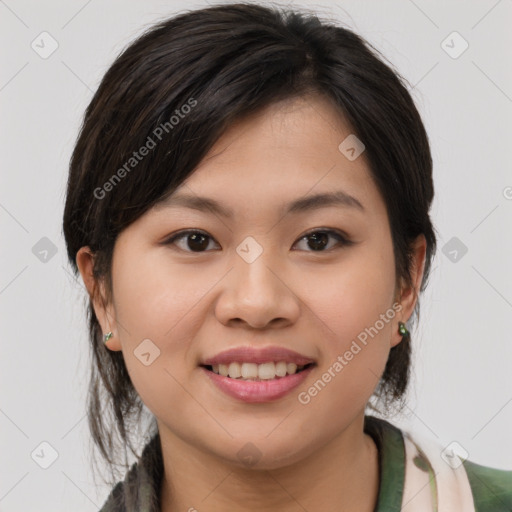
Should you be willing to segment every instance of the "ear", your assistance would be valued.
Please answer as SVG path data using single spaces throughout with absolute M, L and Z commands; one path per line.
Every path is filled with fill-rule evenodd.
M 78 251 L 76 257 L 76 262 L 92 303 L 96 317 L 100 324 L 103 335 L 111 331 L 113 335 L 106 343 L 107 348 L 114 351 L 122 350 L 116 326 L 115 310 L 112 303 L 107 304 L 105 289 L 103 281 L 98 282 L 93 274 L 94 256 L 89 247 L 85 246 Z
M 420 234 L 413 243 L 412 265 L 411 272 L 412 287 L 404 283 L 402 287 L 398 292 L 398 301 L 402 307 L 396 318 L 396 323 L 395 330 L 392 337 L 391 346 L 395 346 L 402 340 L 402 336 L 398 330 L 398 322 L 406 323 L 412 314 L 416 305 L 424 273 L 426 253 L 427 243 L 424 235 Z

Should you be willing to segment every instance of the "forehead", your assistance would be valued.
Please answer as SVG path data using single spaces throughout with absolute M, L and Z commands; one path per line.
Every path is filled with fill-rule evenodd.
M 330 101 L 320 96 L 310 96 L 286 100 L 270 106 L 254 114 L 232 123 L 212 147 L 194 171 L 167 200 L 163 200 L 155 209 L 171 205 L 182 206 L 187 202 L 181 200 L 173 202 L 173 198 L 188 196 L 188 206 L 194 202 L 193 196 L 216 198 L 221 207 L 217 212 L 226 216 L 233 215 L 233 208 L 254 206 L 254 212 L 272 203 L 282 211 L 286 204 L 293 209 L 292 201 L 300 209 L 299 198 L 302 198 L 302 207 L 314 195 L 323 194 L 325 200 L 330 200 L 326 194 L 336 195 L 338 202 L 356 208 L 364 203 L 372 204 L 382 211 L 383 203 L 371 176 L 364 152 L 357 158 L 350 160 L 340 148 L 341 143 L 354 135 L 349 125 Z

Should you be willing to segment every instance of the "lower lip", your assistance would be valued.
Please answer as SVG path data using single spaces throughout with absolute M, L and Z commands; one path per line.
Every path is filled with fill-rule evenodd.
M 313 369 L 315 364 L 298 373 L 275 379 L 260 381 L 248 381 L 221 376 L 201 366 L 201 368 L 215 385 L 222 391 L 228 395 L 244 402 L 253 403 L 258 403 L 276 400 L 286 395 L 302 383 Z

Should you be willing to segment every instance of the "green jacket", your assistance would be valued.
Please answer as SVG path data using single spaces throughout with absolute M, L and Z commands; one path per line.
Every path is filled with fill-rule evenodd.
M 391 512 L 428 510 L 444 512 L 450 499 L 444 500 L 447 495 L 457 496 L 454 477 L 466 484 L 469 507 L 450 508 L 447 512 L 468 512 L 472 507 L 475 512 L 512 512 L 512 472 L 478 465 L 468 460 L 454 459 L 458 464 L 449 459 L 451 464 L 438 459 L 437 454 L 442 452 L 442 446 L 425 451 L 425 444 L 420 443 L 416 437 L 402 431 L 385 420 L 370 416 L 365 416 L 365 432 L 372 436 L 379 450 L 379 470 L 380 482 L 378 500 L 375 512 Z M 132 465 L 124 480 L 117 483 L 99 512 L 160 512 L 159 497 L 163 468 L 160 440 L 158 432 L 145 446 L 139 462 Z M 418 500 L 422 497 L 433 502 L 428 508 L 421 508 Z M 149 471 L 148 461 L 153 461 L 154 472 Z M 416 491 L 415 483 L 422 492 Z M 407 479 L 408 487 L 404 486 Z

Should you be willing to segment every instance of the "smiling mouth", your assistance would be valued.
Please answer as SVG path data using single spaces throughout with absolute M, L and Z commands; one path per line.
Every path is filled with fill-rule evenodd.
M 272 363 L 265 363 L 260 365 L 252 363 L 232 363 L 228 365 L 202 365 L 200 366 L 211 372 L 226 378 L 242 381 L 263 381 L 283 379 L 291 375 L 300 373 L 307 369 L 316 365 L 315 363 L 311 363 L 304 365 L 298 366 L 292 363 L 287 363 L 281 362 L 276 364 Z

